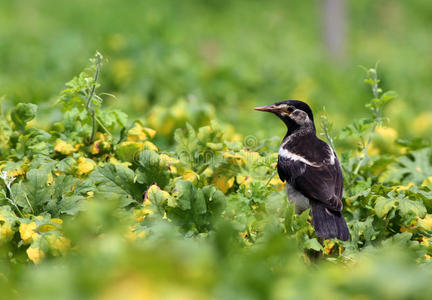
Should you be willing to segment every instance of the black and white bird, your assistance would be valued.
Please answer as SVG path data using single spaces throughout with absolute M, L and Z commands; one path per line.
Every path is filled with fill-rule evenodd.
M 342 201 L 343 187 L 343 179 L 340 165 L 334 150 L 326 143 L 317 137 L 312 111 L 305 102 L 294 100 L 290 100 L 255 108 L 254 110 L 271 112 L 278 116 L 287 126 L 288 130 L 279 149 L 277 168 L 280 179 L 286 182 L 286 188 L 288 199 L 294 203 L 297 215 L 311 207 L 312 223 L 317 236 L 325 239 L 336 238 L 345 241 L 349 239 L 350 235 L 346 222 L 341 212 L 343 207 Z

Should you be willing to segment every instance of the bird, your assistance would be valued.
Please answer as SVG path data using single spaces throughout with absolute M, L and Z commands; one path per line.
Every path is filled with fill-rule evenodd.
M 342 201 L 343 189 L 343 179 L 341 167 L 334 149 L 325 142 L 317 137 L 312 110 L 305 102 L 297 100 L 288 100 L 253 108 L 258 111 L 271 112 L 280 118 L 287 127 L 287 132 L 281 143 L 278 154 L 277 171 L 280 179 L 286 183 L 287 198 L 295 205 L 295 213 L 299 214 L 310 208 L 312 219 L 312 224 L 318 237 L 322 239 L 329 239 L 336 238 L 342 241 L 347 241 L 350 237 L 349 229 L 342 213 L 343 205 Z

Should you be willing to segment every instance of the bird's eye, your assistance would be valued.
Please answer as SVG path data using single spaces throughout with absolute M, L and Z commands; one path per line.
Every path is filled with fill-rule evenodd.
M 294 107 L 293 106 L 289 106 L 287 109 L 288 112 L 291 113 L 294 111 Z

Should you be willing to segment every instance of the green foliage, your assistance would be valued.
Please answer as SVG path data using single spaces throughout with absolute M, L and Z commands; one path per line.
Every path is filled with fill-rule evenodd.
M 124 297 L 129 298 L 172 298 L 181 293 L 187 298 L 259 299 L 280 298 L 312 298 L 315 289 L 323 289 L 341 298 L 362 295 L 392 299 L 411 297 L 420 298 L 419 288 L 429 291 L 432 226 L 432 200 L 431 153 L 429 148 L 407 147 L 404 154 L 373 155 L 368 152 L 383 121 L 383 106 L 394 97 L 394 93 L 381 92 L 375 68 L 367 70 L 366 83 L 372 87 L 373 99 L 367 104 L 371 116 L 345 127 L 338 139 L 349 137 L 359 140 L 359 149 L 341 154 L 341 160 L 345 178 L 344 211 L 351 234 L 350 241 L 320 240 L 315 236 L 308 210 L 297 216 L 285 196 L 284 185 L 275 175 L 277 158 L 271 140 L 260 143 L 252 137 L 242 138 L 227 125 L 214 121 L 198 129 L 186 122 L 184 128 L 175 129 L 173 147 L 157 143 L 156 131 L 142 126 L 140 119 L 129 124 L 123 113 L 104 111 L 96 92 L 101 57 L 97 56 L 89 68 L 71 81 L 61 97 L 63 115 L 59 122 L 44 130 L 29 122 L 36 118 L 37 106 L 20 103 L 7 113 L 1 124 L 7 129 L 1 138 L 0 233 L 0 285 L 3 295 L 68 298 Z M 383 271 L 387 278 L 398 280 L 397 273 L 422 274 L 421 281 L 404 280 L 396 293 L 382 282 Z M 330 142 L 334 141 L 332 124 L 326 116 L 320 119 L 324 135 Z M 364 289 L 365 285 L 380 282 L 374 289 Z M 319 263 L 319 268 L 310 267 L 310 263 Z
M 141 199 L 142 192 L 140 190 L 139 186 L 135 184 L 134 172 L 128 168 L 121 165 L 107 164 L 103 166 L 99 166 L 96 170 L 92 172 L 89 178 L 96 186 L 95 192 L 98 197 L 106 199 L 115 199 L 120 201 L 122 207 L 138 201 Z

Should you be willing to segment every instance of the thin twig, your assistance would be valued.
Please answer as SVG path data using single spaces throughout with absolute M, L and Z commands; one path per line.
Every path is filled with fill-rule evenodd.
M 274 171 L 269 179 L 266 184 L 265 187 L 267 187 L 275 175 L 276 175 L 277 171 L 278 170 Z
M 95 73 L 93 85 L 87 101 L 86 107 L 89 113 L 92 118 L 92 132 L 90 138 L 90 144 L 94 142 L 95 137 L 97 128 L 97 123 L 95 111 L 92 104 L 92 100 L 95 94 L 97 82 L 99 76 L 101 63 L 101 56 L 98 52 L 96 55 L 97 60 L 96 71 Z

